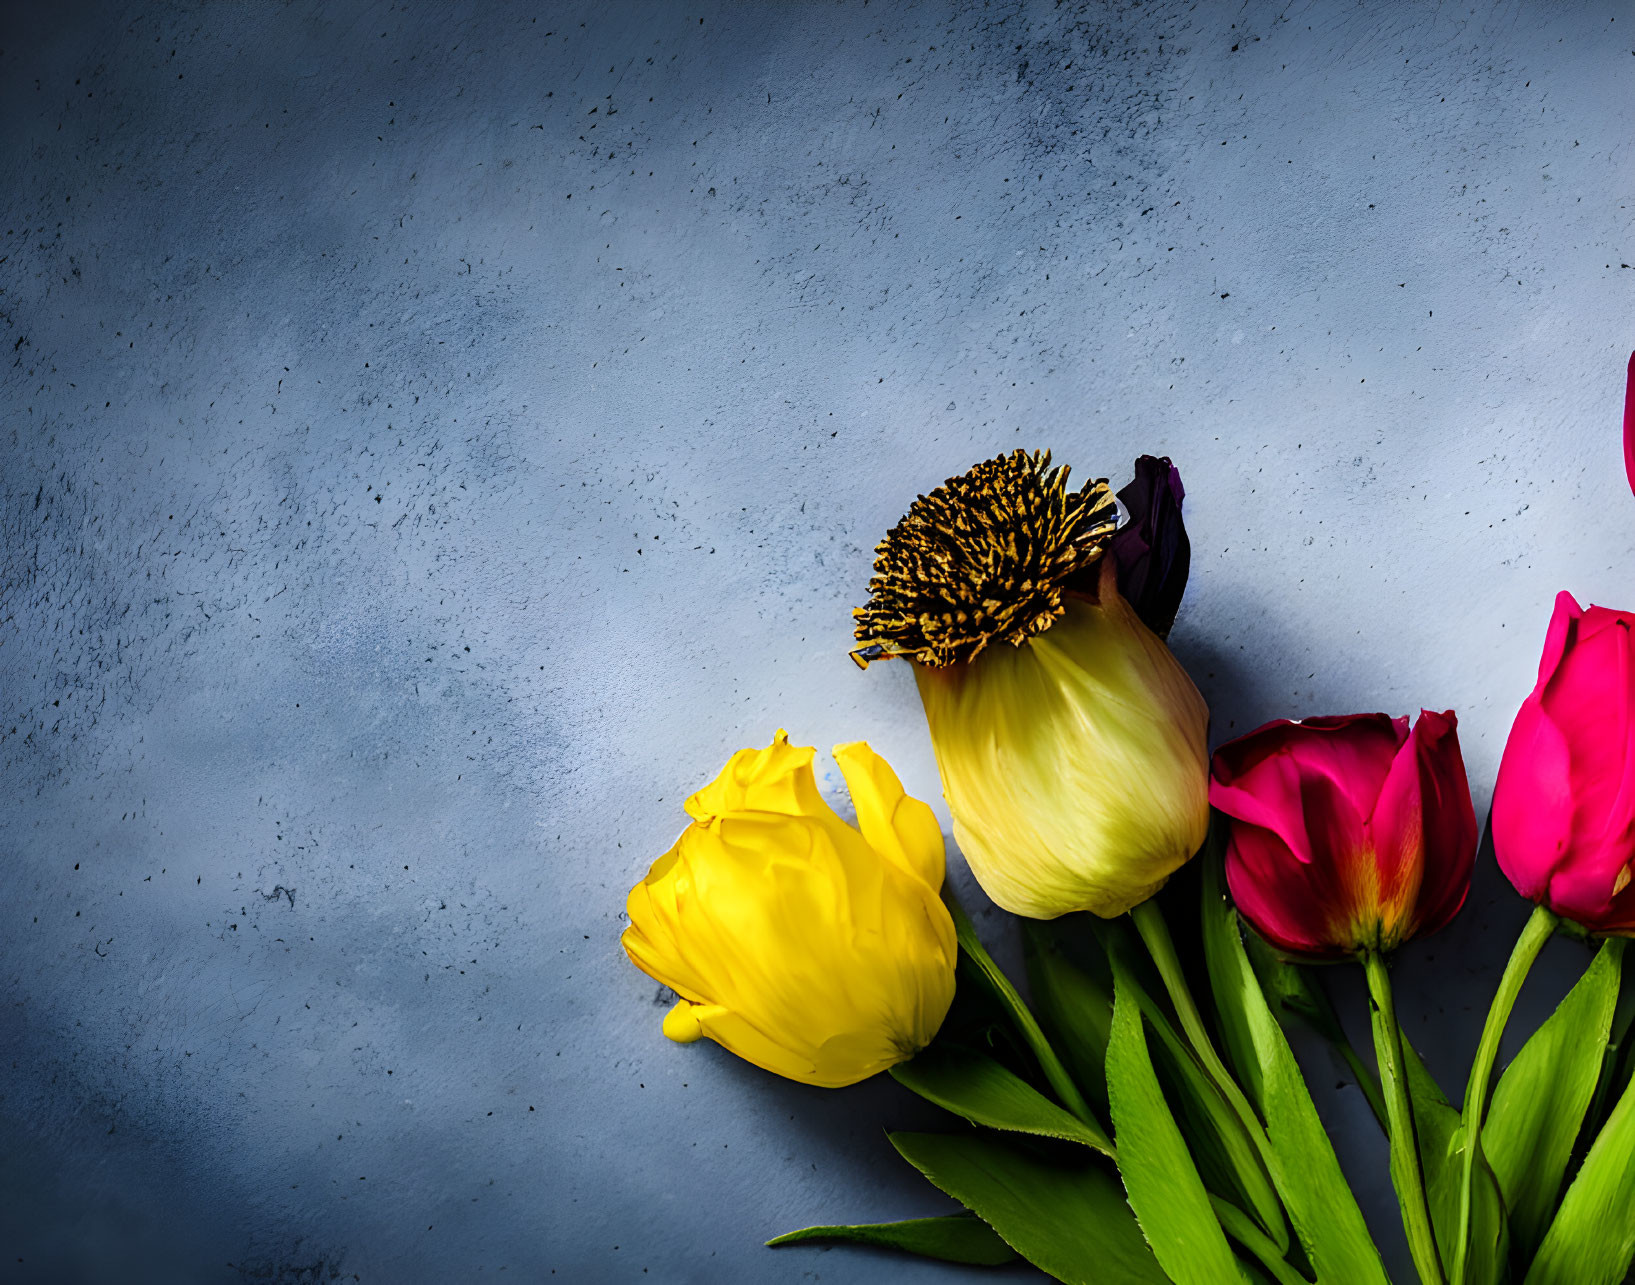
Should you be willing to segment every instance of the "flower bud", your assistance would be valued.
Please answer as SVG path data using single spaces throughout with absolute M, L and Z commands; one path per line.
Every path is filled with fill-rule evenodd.
M 1477 841 L 1477 828 L 1453 713 L 1424 711 L 1410 733 L 1408 719 L 1376 714 L 1275 721 L 1219 747 L 1213 759 L 1210 802 L 1231 820 L 1225 874 L 1238 911 L 1270 942 L 1285 950 L 1310 956 L 1337 957 L 1365 950 L 1389 950 L 1411 937 L 1440 929 L 1457 913 L 1467 895 Z
M 1635 653 L 1630 636 L 1635 614 L 1593 606 L 1584 611 L 1569 593 L 1558 594 L 1534 689 L 1518 712 L 1503 754 L 1495 788 L 1492 828 L 1497 861 L 1519 893 L 1596 933 L 1635 936 L 1635 892 L 1630 886 L 1635 867 Z
M 1207 831 L 1207 708 L 1185 671 L 1119 592 L 1116 558 L 1104 555 L 1116 528 L 1116 505 L 1104 480 L 1069 492 L 1064 469 L 1049 469 L 1049 457 L 1020 451 L 985 462 L 920 499 L 879 547 L 869 604 L 856 613 L 863 650 L 908 658 L 913 665 L 957 839 L 978 881 L 996 904 L 1015 913 L 1045 920 L 1082 909 L 1110 918 L 1149 898 L 1199 848 Z
M 707 1036 L 755 1065 L 797 1081 L 828 1087 L 846 1086 L 911 1057 L 934 1038 L 953 999 L 956 944 L 953 923 L 938 894 L 944 873 L 943 839 L 930 807 L 906 795 L 891 768 L 862 741 L 834 747 L 857 811 L 856 828 L 839 819 L 817 792 L 811 747 L 792 747 L 781 730 L 767 749 L 738 751 L 713 783 L 691 796 L 684 805 L 693 822 L 629 895 L 623 945 L 635 965 L 682 997 L 662 1023 L 665 1035 L 682 1043 Z

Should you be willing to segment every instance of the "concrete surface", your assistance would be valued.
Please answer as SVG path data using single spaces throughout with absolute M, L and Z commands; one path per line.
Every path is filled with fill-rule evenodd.
M 994 451 L 1027 444 L 1121 483 L 1139 451 L 1173 455 L 1188 484 L 1195 578 L 1173 641 L 1212 703 L 1217 737 L 1281 714 L 1456 707 L 1481 809 L 1557 589 L 1629 607 L 1635 516 L 1617 445 L 1622 364 L 1632 345 L 1635 12 L 1616 4 L 479 5 L 308 3 L 277 5 L 10 5 L 0 37 L 0 774 L 0 1276 L 27 1281 L 850 1281 L 979 1278 L 870 1252 L 760 1249 L 765 1236 L 810 1222 L 922 1215 L 946 1206 L 890 1153 L 880 1130 L 929 1118 L 887 1081 L 837 1095 L 778 1082 L 710 1048 L 662 1041 L 659 997 L 617 949 L 624 892 L 681 827 L 680 801 L 734 750 L 785 726 L 806 743 L 869 737 L 927 797 L 938 788 L 908 672 L 856 672 L 844 655 L 874 542 L 917 493 Z M 1403 1008 L 1434 1069 L 1461 1081 L 1482 1006 L 1524 909 L 1488 869 L 1459 924 L 1402 959 Z M 1319 1049 L 1312 1079 L 1399 1279 L 1408 1278 L 1377 1134 Z M 1523 1007 L 1534 1021 L 1578 963 L 1560 946 Z

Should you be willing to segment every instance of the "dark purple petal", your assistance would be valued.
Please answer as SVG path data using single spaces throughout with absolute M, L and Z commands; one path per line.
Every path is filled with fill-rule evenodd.
M 1117 494 L 1131 520 L 1112 537 L 1111 552 L 1117 563 L 1120 591 L 1146 625 L 1162 638 L 1169 634 L 1184 593 L 1190 566 L 1190 545 L 1182 518 L 1183 488 L 1179 474 L 1168 458 L 1142 456 L 1136 461 L 1134 479 Z

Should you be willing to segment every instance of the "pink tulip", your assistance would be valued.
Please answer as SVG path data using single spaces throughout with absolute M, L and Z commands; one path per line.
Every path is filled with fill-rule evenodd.
M 1629 888 L 1635 856 L 1635 652 L 1629 635 L 1635 614 L 1593 606 L 1584 611 L 1569 593 L 1558 593 L 1535 687 L 1518 712 L 1505 748 L 1495 788 L 1492 825 L 1497 861 L 1521 894 L 1594 932 L 1625 936 L 1635 935 L 1635 891 Z
M 1633 492 L 1635 489 L 1635 353 L 1632 353 L 1626 372 L 1626 394 L 1623 423 L 1626 476 Z
M 1210 802 L 1231 819 L 1226 868 L 1229 890 L 1240 912 L 1272 944 L 1302 955 L 1328 957 L 1391 949 L 1403 940 L 1445 926 L 1465 901 L 1476 849 L 1477 829 L 1453 712 L 1423 711 L 1410 733 L 1408 720 L 1379 713 L 1272 722 L 1217 749 L 1211 767 Z

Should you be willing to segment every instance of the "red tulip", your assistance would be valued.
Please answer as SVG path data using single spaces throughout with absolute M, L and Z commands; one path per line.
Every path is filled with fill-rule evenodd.
M 1219 748 L 1212 760 L 1210 802 L 1231 819 L 1226 868 L 1229 890 L 1240 912 L 1273 944 L 1299 955 L 1337 957 L 1367 950 L 1389 950 L 1407 938 L 1445 926 L 1465 901 L 1474 860 L 1477 829 L 1453 712 L 1423 711 L 1410 733 L 1408 720 L 1379 713 L 1272 722 Z
M 1592 606 L 1585 612 L 1568 592 L 1558 594 L 1534 690 L 1520 708 L 1507 742 L 1496 783 L 1492 822 L 1497 862 L 1522 895 L 1595 932 L 1635 936 L 1635 890 L 1629 889 L 1635 852 L 1635 651 L 1629 638 L 1635 614 Z

